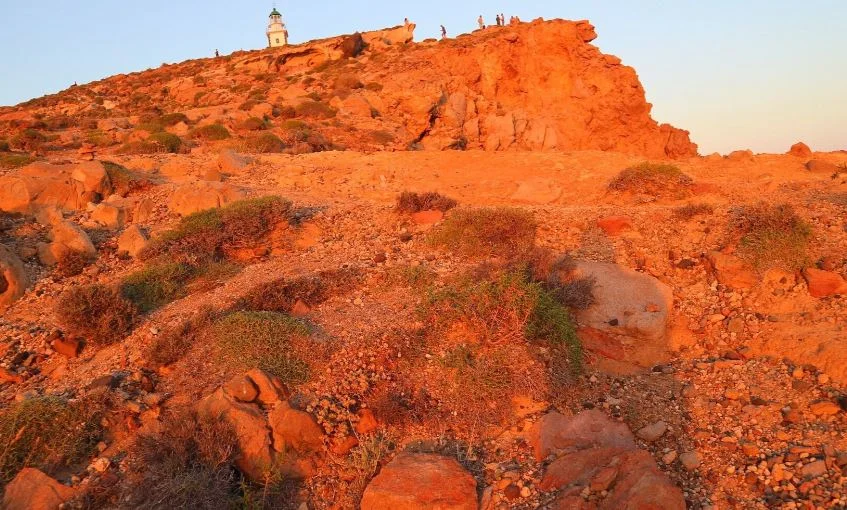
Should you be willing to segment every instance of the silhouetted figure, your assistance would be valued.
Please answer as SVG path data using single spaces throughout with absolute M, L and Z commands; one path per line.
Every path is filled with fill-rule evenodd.
M 501 26 L 505 26 L 506 25 L 505 21 L 505 17 L 503 13 L 501 13 L 500 16 L 500 22 Z
M 217 59 L 220 55 L 218 50 L 216 48 L 215 52 L 215 56 Z
M 485 29 L 485 25 L 483 16 L 481 15 L 480 15 L 477 21 L 480 29 Z
M 447 37 L 447 32 L 445 27 L 443 25 L 440 26 L 441 30 L 441 35 L 442 39 L 446 39 Z
M 404 27 L 408 29 L 410 22 L 408 18 L 404 18 Z

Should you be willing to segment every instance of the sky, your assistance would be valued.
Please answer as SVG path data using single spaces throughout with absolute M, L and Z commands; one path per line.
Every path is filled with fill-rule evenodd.
M 461 0 L 398 1 L 394 0 L 277 1 L 293 42 L 399 25 L 405 16 L 417 24 L 416 40 L 439 36 L 439 25 L 444 23 L 450 36 L 473 30 L 480 13 L 491 23 L 496 13 L 520 16 L 524 22 L 536 18 L 588 19 L 596 26 L 599 38 L 592 43 L 636 69 L 653 107 L 653 118 L 688 130 L 703 154 L 749 148 L 757 152 L 785 152 L 792 143 L 803 140 L 815 150 L 847 150 L 847 2 L 840 0 Z M 137 2 L 108 0 L 0 0 L 2 71 L 0 75 L 0 105 L 10 105 L 119 73 L 127 73 L 214 54 L 265 47 L 267 17 L 275 2 L 260 0 L 146 0 Z

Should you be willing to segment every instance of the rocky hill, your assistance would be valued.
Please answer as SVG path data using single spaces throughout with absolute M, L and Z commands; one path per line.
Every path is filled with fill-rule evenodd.
M 414 26 L 311 42 L 297 46 L 244 53 L 216 59 L 197 60 L 95 82 L 0 112 L 0 123 L 12 121 L 13 126 L 36 124 L 39 116 L 68 116 L 56 119 L 41 119 L 61 148 L 89 141 L 99 144 L 140 139 L 152 116 L 178 112 L 188 117 L 185 123 L 176 122 L 168 130 L 182 137 L 205 125 L 220 124 L 240 137 L 253 129 L 263 129 L 250 120 L 295 119 L 301 122 L 277 122 L 267 130 L 286 140 L 293 130 L 309 129 L 331 144 L 353 150 L 395 149 L 576 150 L 614 150 L 652 158 L 687 157 L 697 153 L 686 132 L 654 121 L 635 71 L 589 43 L 597 37 L 589 23 L 558 20 L 498 27 L 449 40 L 411 44 Z M 17 133 L 7 130 L 10 139 Z
M 483 30 L 453 40 L 412 42 L 413 26 L 172 65 L 85 85 L 0 111 L 0 480 L 4 509 L 243 508 L 343 509 L 587 509 L 845 508 L 847 460 L 847 152 L 817 153 L 801 142 L 780 155 L 745 152 L 699 157 L 685 132 L 655 124 L 634 71 L 589 44 L 595 33 L 587 22 L 536 22 Z

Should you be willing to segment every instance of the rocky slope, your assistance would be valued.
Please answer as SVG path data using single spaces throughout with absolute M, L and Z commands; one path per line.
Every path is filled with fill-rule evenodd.
M 634 73 L 587 44 L 594 32 L 585 22 L 541 22 L 479 32 L 454 40 L 406 45 L 412 32 L 405 27 L 286 48 L 181 64 L 82 86 L 1 113 L 10 148 L 0 152 L 0 401 L 0 475 L 4 508 L 201 508 L 390 509 L 842 508 L 847 506 L 847 350 L 844 345 L 847 310 L 847 152 L 815 153 L 801 143 L 783 155 L 695 156 L 685 136 L 653 123 Z M 534 45 L 562 61 L 554 74 L 532 54 Z M 434 150 L 464 135 L 469 150 Z M 596 86 L 577 99 L 570 93 L 579 81 Z M 427 150 L 403 151 L 411 141 Z

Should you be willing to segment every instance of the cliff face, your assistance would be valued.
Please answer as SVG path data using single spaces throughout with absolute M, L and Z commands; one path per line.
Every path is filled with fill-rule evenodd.
M 655 122 L 650 116 L 651 105 L 646 102 L 644 91 L 633 68 L 623 65 L 617 57 L 603 54 L 589 42 L 597 38 L 593 27 L 587 22 L 550 21 L 521 24 L 513 27 L 491 28 L 451 42 L 419 46 L 418 50 L 401 55 L 390 65 L 385 77 L 385 96 L 399 116 L 411 119 L 405 123 L 410 131 L 421 134 L 421 143 L 427 148 L 444 148 L 463 135 L 469 146 L 495 150 L 521 149 L 536 150 L 607 150 L 642 154 L 648 157 L 682 157 L 696 154 L 696 146 L 689 141 L 688 132 Z
M 505 27 L 492 27 L 453 39 L 412 43 L 415 25 L 401 26 L 379 31 L 335 37 L 288 47 L 236 53 L 227 57 L 189 61 L 129 75 L 119 75 L 26 103 L 15 109 L 0 109 L 0 131 L 4 120 L 19 125 L 37 125 L 36 117 L 63 115 L 98 119 L 117 143 L 133 139 L 144 119 L 156 114 L 184 112 L 193 124 L 220 123 L 238 134 L 246 118 L 257 117 L 272 121 L 267 125 L 285 139 L 285 127 L 279 113 L 292 109 L 315 132 L 350 150 L 469 148 L 493 151 L 516 150 L 600 150 L 635 154 L 648 158 L 679 158 L 695 155 L 697 148 L 689 139 L 688 132 L 654 121 L 636 72 L 591 44 L 597 35 L 588 21 L 538 21 Z M 72 147 L 84 133 L 64 132 L 59 141 Z M 315 108 L 301 110 L 302 103 L 323 102 L 315 119 Z

